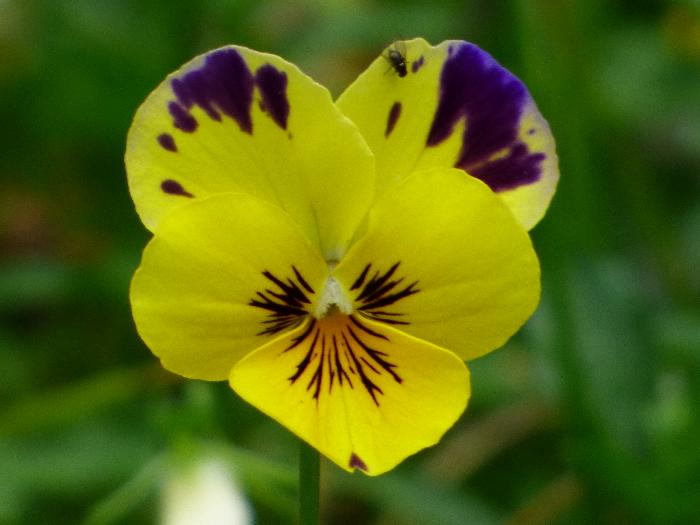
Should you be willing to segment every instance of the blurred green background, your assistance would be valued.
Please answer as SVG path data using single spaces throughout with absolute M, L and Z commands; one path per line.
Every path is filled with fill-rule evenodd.
M 200 458 L 215 456 L 236 478 L 262 524 L 295 522 L 297 441 L 287 432 L 240 401 L 227 385 L 188 381 L 164 372 L 134 332 L 128 301 L 128 284 L 148 237 L 128 196 L 122 158 L 126 133 L 136 108 L 165 75 L 198 53 L 230 42 L 282 55 L 338 94 L 392 39 L 422 36 L 435 43 L 450 38 L 474 41 L 525 80 L 558 139 L 562 179 L 550 211 L 533 233 L 543 267 L 543 299 L 537 314 L 505 348 L 473 363 L 473 398 L 469 410 L 438 446 L 418 455 L 383 477 L 348 476 L 331 464 L 323 464 L 323 512 L 327 524 L 678 524 L 700 523 L 700 1 L 490 0 L 428 2 L 363 0 L 239 1 L 102 1 L 0 0 L 0 524 L 157 523 L 163 489 Z

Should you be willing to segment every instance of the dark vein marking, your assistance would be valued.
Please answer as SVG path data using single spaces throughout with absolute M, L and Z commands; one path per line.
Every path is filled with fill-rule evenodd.
M 395 263 L 389 270 L 382 275 L 377 271 L 367 284 L 364 287 L 360 294 L 356 298 L 356 300 L 361 301 L 365 299 L 372 294 L 388 280 L 395 272 L 399 265 L 399 263 Z
M 345 315 L 337 311 L 329 316 L 318 320 L 312 317 L 307 309 L 311 303 L 310 294 L 315 294 L 314 290 L 294 265 L 290 267 L 294 277 L 281 278 L 266 269 L 262 274 L 271 284 L 270 288 L 257 292 L 248 305 L 268 311 L 268 318 L 263 321 L 263 330 L 257 335 L 270 335 L 306 324 L 300 334 L 292 338 L 289 346 L 281 352 L 298 351 L 298 364 L 287 379 L 292 385 L 301 380 L 305 381 L 305 389 L 318 404 L 322 392 L 332 393 L 335 386 L 354 388 L 353 375 L 378 407 L 384 391 L 380 385 L 386 380 L 402 384 L 403 380 L 398 372 L 398 367 L 387 353 L 378 349 L 378 345 L 385 345 L 390 342 L 390 337 L 367 324 L 366 318 L 390 324 L 409 324 L 407 320 L 396 319 L 406 314 L 383 310 L 385 306 L 393 305 L 402 299 L 418 292 L 417 281 L 405 285 L 405 278 L 398 273 L 400 263 L 396 262 L 386 272 L 372 271 L 371 263 L 365 266 L 351 288 L 356 291 L 357 314 Z
M 376 373 L 380 373 L 378 369 L 369 361 L 364 357 L 360 357 L 361 361 L 372 370 L 372 371 Z
M 371 268 L 371 264 L 366 265 L 361 274 L 355 282 L 351 290 L 361 289 L 355 300 L 361 304 L 357 310 L 366 317 L 392 325 L 408 325 L 408 321 L 395 319 L 406 314 L 383 310 L 384 307 L 393 305 L 402 299 L 418 292 L 417 281 L 411 283 L 402 287 L 405 277 L 400 277 L 392 280 L 400 265 L 399 261 L 382 274 L 378 271 L 374 272 L 373 276 L 367 280 Z
M 357 279 L 353 284 L 350 290 L 354 290 L 358 288 L 363 285 L 365 279 L 369 271 L 371 264 L 367 264 Z
M 343 376 L 346 379 L 351 389 L 354 388 L 350 377 L 341 363 L 340 358 L 340 354 L 338 350 L 336 337 L 337 336 L 333 335 L 333 346 L 335 361 L 335 366 L 337 371 L 339 383 L 342 387 L 343 381 Z
M 380 385 L 381 377 L 386 373 L 399 385 L 404 381 L 397 372 L 397 365 L 391 362 L 388 354 L 375 348 L 372 341 L 388 343 L 389 337 L 368 328 L 358 319 L 351 315 L 330 322 L 338 324 L 330 328 L 323 326 L 324 322 L 311 321 L 302 334 L 293 339 L 292 343 L 284 352 L 296 348 L 303 351 L 293 374 L 288 379 L 293 385 L 308 373 L 305 389 L 317 403 L 323 391 L 331 394 L 336 384 L 341 387 L 347 384 L 348 388 L 355 389 L 351 376 L 357 376 L 365 391 L 369 394 L 376 406 L 380 405 L 380 397 L 384 392 Z M 333 333 L 324 333 L 327 329 Z
M 395 371 L 396 365 L 391 363 L 384 359 L 387 355 L 386 353 L 371 348 L 357 336 L 349 326 L 348 331 L 352 337 L 378 365 L 384 370 L 392 376 L 397 383 L 402 383 L 402 379 Z
M 363 331 L 375 337 L 384 339 L 388 341 L 388 337 L 384 335 L 372 330 L 363 324 L 353 316 L 350 316 L 350 320 L 352 323 Z
M 292 384 L 302 375 L 310 363 L 314 352 L 315 346 L 317 342 L 320 330 L 316 330 L 312 341 L 307 352 L 301 362 L 297 365 L 297 369 L 296 373 L 289 378 L 288 378 Z M 294 346 L 295 346 L 299 343 L 295 341 Z M 286 351 L 292 348 L 291 347 L 284 351 Z
M 362 383 L 366 390 L 372 398 L 375 405 L 379 405 L 376 395 L 378 394 L 383 394 L 383 390 L 375 383 L 370 379 L 354 351 L 350 350 L 350 356 L 360 377 Z M 342 336 L 345 343 L 348 349 L 352 349 L 350 343 L 344 332 Z
M 294 265 L 292 265 L 292 268 L 298 281 L 309 293 L 314 294 L 315 292 L 312 287 L 308 284 Z
M 326 364 L 329 371 L 329 380 L 328 393 L 330 394 L 332 391 L 334 381 L 336 374 L 335 370 L 333 369 L 332 362 L 332 358 L 331 356 L 332 352 L 326 350 L 326 336 L 324 333 L 322 341 L 322 356 L 325 356 L 326 360 Z
M 254 307 L 261 308 L 268 311 L 268 319 L 263 321 L 264 329 L 256 335 L 272 335 L 287 329 L 299 326 L 309 314 L 306 307 L 312 303 L 307 294 L 315 294 L 314 290 L 302 276 L 296 267 L 292 266 L 294 278 L 287 278 L 286 282 L 279 278 L 269 271 L 263 271 L 262 275 L 278 289 L 267 288 L 263 291 L 257 291 L 255 296 L 248 304 Z M 310 326 L 316 324 L 312 322 Z M 304 333 L 304 337 L 309 334 Z
M 313 331 L 316 326 L 316 320 L 312 319 L 304 332 L 298 336 L 292 339 L 292 343 L 289 347 L 285 349 L 283 353 L 293 349 L 300 345 L 309 335 Z

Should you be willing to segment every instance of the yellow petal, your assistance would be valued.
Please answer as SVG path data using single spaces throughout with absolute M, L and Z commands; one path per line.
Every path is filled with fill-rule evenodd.
M 137 112 L 129 133 L 125 160 L 131 193 L 144 224 L 152 231 L 166 214 L 192 200 L 223 192 L 246 192 L 278 205 L 290 214 L 310 240 L 319 245 L 328 260 L 339 258 L 369 206 L 373 195 L 374 163 L 371 153 L 356 127 L 335 107 L 327 90 L 314 82 L 295 67 L 276 56 L 257 52 L 239 46 L 229 46 L 199 56 L 168 77 L 147 99 Z
M 470 394 L 469 375 L 465 364 L 450 352 L 402 333 L 390 327 L 366 319 L 351 317 L 337 312 L 317 320 L 309 320 L 306 325 L 263 346 L 237 363 L 231 372 L 230 381 L 232 387 L 243 398 L 282 424 L 347 471 L 358 469 L 370 475 L 377 475 L 391 469 L 408 456 L 437 442 L 458 418 L 465 408 Z
M 465 359 L 473 359 L 502 345 L 531 315 L 539 300 L 539 264 L 527 233 L 516 221 L 505 205 L 486 185 L 456 169 L 437 169 L 414 173 L 378 201 L 371 214 L 367 234 L 356 243 L 333 272 L 335 277 L 358 311 L 365 316 L 396 326 L 405 332 L 453 351 Z
M 558 181 L 558 164 L 553 138 L 548 126 L 522 82 L 475 45 L 460 41 L 447 41 L 433 48 L 423 38 L 392 44 L 342 95 L 336 104 L 357 124 L 377 159 L 378 195 L 413 171 L 438 167 L 457 167 L 482 180 L 501 196 L 526 229 L 533 227 L 546 211 Z M 393 72 L 391 63 L 398 56 L 404 57 L 406 74 L 402 77 L 397 67 Z
M 154 237 L 145 249 L 140 267 L 134 276 L 131 288 L 132 311 L 139 334 L 152 352 L 160 358 L 165 368 L 187 377 L 214 380 L 226 379 L 233 364 L 244 355 L 280 333 L 302 323 L 315 306 L 318 294 L 327 276 L 326 265 L 317 250 L 305 238 L 286 213 L 272 205 L 246 194 L 221 194 L 192 202 L 173 211 L 159 223 Z

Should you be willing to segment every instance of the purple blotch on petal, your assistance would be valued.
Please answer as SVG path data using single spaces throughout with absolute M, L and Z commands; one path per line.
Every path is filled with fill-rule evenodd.
M 172 152 L 177 152 L 177 147 L 173 137 L 167 133 L 161 133 L 157 138 L 158 143 L 165 149 Z
M 166 179 L 161 183 L 161 187 L 162 191 L 168 194 L 173 195 L 182 196 L 190 198 L 194 198 L 193 194 L 185 190 L 181 184 L 174 180 L 170 179 Z
M 354 453 L 351 453 L 349 464 L 349 468 L 356 468 L 361 470 L 368 473 L 368 467 L 361 458 Z
M 400 115 L 402 107 L 401 103 L 397 101 L 391 107 L 388 115 L 386 128 L 385 133 L 385 137 L 387 137 L 391 134 Z
M 287 96 L 287 76 L 285 72 L 278 70 L 270 64 L 265 64 L 256 71 L 255 80 L 259 88 L 262 99 L 261 109 L 267 113 L 282 129 L 286 129 L 290 108 L 289 102 Z
M 424 57 L 422 54 L 417 60 L 413 61 L 412 65 L 411 66 L 412 72 L 415 73 L 421 68 L 424 63 Z
M 530 154 L 526 145 L 518 141 L 519 122 L 524 109 L 532 100 L 524 84 L 499 64 L 488 54 L 473 44 L 463 43 L 456 48 L 451 47 L 441 73 L 439 102 L 427 140 L 427 146 L 436 146 L 449 137 L 460 119 L 466 118 L 467 124 L 462 139 L 462 147 L 455 165 L 487 183 L 495 191 L 507 190 L 537 181 L 541 175 L 540 163 L 546 158 L 542 153 Z M 491 156 L 505 150 L 508 154 L 494 161 L 487 161 Z
M 221 116 L 217 110 L 212 106 L 212 102 L 208 97 L 209 91 L 206 78 L 202 70 L 194 70 L 185 75 L 184 79 L 173 79 L 171 83 L 173 91 L 181 104 L 188 108 L 196 104 L 204 110 L 210 118 L 217 121 L 221 121 Z
M 174 126 L 183 131 L 189 133 L 194 132 L 197 128 L 198 124 L 195 118 L 190 113 L 190 112 L 177 102 L 171 101 L 168 105 L 168 109 L 173 119 Z
M 179 104 L 189 109 L 195 105 L 199 106 L 212 120 L 221 121 L 221 112 L 237 122 L 241 130 L 247 133 L 252 133 L 251 107 L 254 87 L 253 76 L 239 52 L 231 48 L 227 48 L 215 51 L 206 56 L 205 61 L 203 65 L 186 73 L 180 77 L 172 80 L 171 85 Z
M 469 170 L 469 174 L 483 181 L 496 192 L 515 188 L 519 186 L 536 182 L 541 177 L 540 164 L 546 157 L 544 153 L 538 153 L 530 154 L 525 144 L 518 141 L 510 150 L 507 156 L 475 167 Z

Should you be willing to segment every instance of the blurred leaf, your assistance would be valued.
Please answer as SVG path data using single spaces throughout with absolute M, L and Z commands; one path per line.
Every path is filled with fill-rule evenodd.
M 366 501 L 381 510 L 382 514 L 387 516 L 390 523 L 399 523 L 403 525 L 432 525 L 438 523 L 442 525 L 462 525 L 466 523 L 476 523 L 483 525 L 501 523 L 500 517 L 496 511 L 479 498 L 464 491 L 452 490 L 438 486 L 417 475 L 410 475 L 404 471 L 402 475 L 391 473 L 374 478 L 357 475 L 349 475 L 333 472 L 332 483 L 333 490 L 350 497 Z
M 147 500 L 149 496 L 153 494 L 162 477 L 165 463 L 164 456 L 159 455 L 147 462 L 135 476 L 104 499 L 96 503 L 83 521 L 83 525 L 107 525 L 115 523 L 124 523 L 130 514 Z
M 630 26 L 610 35 L 605 47 L 608 51 L 601 64 L 600 79 L 595 85 L 598 89 L 597 95 L 611 116 L 623 122 L 634 123 L 661 154 L 668 158 L 668 147 L 700 161 L 700 99 L 697 95 L 700 90 L 700 70 L 697 63 L 685 61 L 672 54 L 662 38 L 661 28 L 650 26 Z
M 41 437 L 19 440 L 0 439 L 0 462 L 3 466 L 3 477 L 12 480 L 13 489 L 33 498 L 50 495 L 77 499 L 103 491 L 112 484 L 123 480 L 153 453 L 153 442 L 142 433 L 143 429 L 94 421 L 89 424 L 80 425 L 63 432 L 54 434 L 51 438 Z
M 668 353 L 669 357 L 680 364 L 692 365 L 695 370 L 700 370 L 700 313 L 696 310 L 688 311 L 671 311 L 658 316 L 652 324 L 655 342 Z
M 49 429 L 90 417 L 108 408 L 143 396 L 146 392 L 163 387 L 177 380 L 176 376 L 163 371 L 159 366 L 149 365 L 145 367 L 112 371 L 78 383 L 48 391 L 17 402 L 0 412 L 0 436 L 9 436 Z
M 75 275 L 72 268 L 54 261 L 34 259 L 30 261 L 24 261 L 16 260 L 10 263 L 5 263 L 0 269 L 0 310 L 1 314 L 38 303 L 50 303 L 58 301 L 65 296 L 72 287 Z
M 571 272 L 569 284 L 573 309 L 575 331 L 572 335 L 576 345 L 587 397 L 590 405 L 606 431 L 625 448 L 640 454 L 646 445 L 643 429 L 642 410 L 652 396 L 655 358 L 648 344 L 649 338 L 643 322 L 644 313 L 645 290 L 634 283 L 645 282 L 632 268 L 619 261 L 612 260 L 607 263 L 579 265 Z

